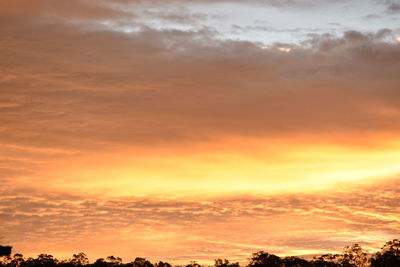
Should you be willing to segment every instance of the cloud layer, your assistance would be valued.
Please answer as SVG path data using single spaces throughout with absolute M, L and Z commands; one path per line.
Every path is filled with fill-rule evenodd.
M 242 22 L 239 14 L 232 19 L 224 13 L 208 14 L 212 7 L 237 12 L 237 1 L 192 1 L 187 5 L 177 1 L 167 2 L 165 11 L 160 10 L 158 1 L 65 1 L 1 1 L 0 8 L 0 154 L 0 181 L 2 185 L 0 201 L 0 236 L 19 251 L 30 254 L 46 252 L 67 256 L 78 250 L 87 251 L 93 258 L 115 253 L 123 258 L 141 256 L 180 262 L 192 259 L 205 260 L 226 256 L 241 261 L 259 248 L 278 254 L 310 254 L 337 250 L 351 242 L 358 242 L 372 249 L 399 233 L 399 183 L 397 178 L 376 181 L 368 187 L 349 181 L 345 187 L 331 187 L 330 191 L 315 191 L 318 185 L 386 176 L 390 177 L 398 171 L 400 116 L 400 52 L 399 31 L 390 24 L 371 32 L 331 23 L 332 31 L 324 32 L 325 26 L 321 28 L 272 26 L 266 21 Z M 309 1 L 246 1 L 242 8 L 268 8 L 275 12 L 295 12 L 301 20 L 305 6 L 311 8 Z M 301 32 L 301 37 L 293 42 L 261 42 L 247 33 L 252 32 Z M 396 3 L 379 0 L 380 12 L 369 18 L 385 15 L 395 21 Z M 328 1 L 313 1 L 315 10 L 325 10 Z M 281 192 L 288 183 L 297 189 L 297 193 Z M 353 10 L 350 1 L 336 1 L 331 5 L 350 5 L 346 10 Z M 231 193 L 239 188 L 247 192 L 235 196 Z M 377 23 L 376 28 L 387 21 L 377 19 Z M 231 27 L 239 37 L 233 38 Z M 177 196 L 178 189 L 186 193 Z
M 25 190 L 1 191 L 0 216 L 3 222 L 0 231 L 7 234 L 7 241 L 12 241 L 17 251 L 24 251 L 31 255 L 46 251 L 67 258 L 72 252 L 87 251 L 92 259 L 113 253 L 117 253 L 127 261 L 137 256 L 145 256 L 155 260 L 164 259 L 175 262 L 183 262 L 195 259 L 208 262 L 218 257 L 228 256 L 235 260 L 244 261 L 253 251 L 264 250 L 281 255 L 290 254 L 315 254 L 338 250 L 357 241 L 367 249 L 376 250 L 387 240 L 400 234 L 398 199 L 400 195 L 398 178 L 371 186 L 359 184 L 337 188 L 333 194 L 325 191 L 313 194 L 289 194 L 266 196 L 248 195 L 207 198 L 200 201 L 188 198 L 180 199 L 167 199 L 151 197 L 104 198 L 100 197 L 32 191 L 27 195 Z

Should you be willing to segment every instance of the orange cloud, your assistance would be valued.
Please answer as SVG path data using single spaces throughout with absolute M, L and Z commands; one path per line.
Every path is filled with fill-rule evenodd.
M 368 186 L 357 183 L 327 191 L 310 193 L 284 194 L 270 196 L 254 195 L 239 195 L 232 197 L 212 197 L 206 201 L 189 197 L 183 198 L 132 197 L 114 198 L 72 194 L 55 194 L 54 192 L 32 191 L 27 195 L 23 190 L 1 191 L 0 217 L 12 219 L 3 221 L 2 232 L 8 233 L 7 240 L 12 241 L 17 251 L 31 255 L 46 251 L 62 257 L 69 257 L 70 253 L 83 250 L 88 252 L 92 259 L 113 253 L 123 257 L 127 261 L 136 256 L 146 256 L 153 260 L 165 259 L 177 263 L 183 263 L 193 259 L 207 263 L 218 257 L 225 256 L 235 260 L 243 261 L 253 252 L 261 249 L 282 255 L 289 254 L 316 254 L 339 250 L 346 245 L 356 242 L 371 250 L 378 249 L 385 240 L 398 236 L 400 230 L 398 226 L 398 179 L 391 179 Z M 33 248 L 30 242 L 36 242 Z M 24 239 L 19 238 L 23 234 Z
M 394 176 L 400 172 L 398 161 L 400 150 L 397 143 L 388 141 L 386 145 L 382 143 L 370 148 L 341 146 L 337 144 L 313 144 L 306 140 L 284 138 L 280 139 L 254 139 L 244 138 L 215 143 L 202 143 L 194 145 L 176 146 L 157 146 L 153 148 L 139 147 L 129 150 L 121 150 L 105 153 L 93 152 L 53 162 L 51 166 L 42 169 L 39 174 L 42 185 L 59 190 L 87 191 L 112 195 L 152 194 L 163 195 L 189 195 L 220 194 L 221 190 L 226 194 L 232 194 L 236 192 L 251 192 L 269 194 L 290 191 L 309 191 L 332 187 L 337 183 Z

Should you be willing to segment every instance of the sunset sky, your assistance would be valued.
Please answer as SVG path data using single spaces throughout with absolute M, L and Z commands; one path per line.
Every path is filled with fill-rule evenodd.
M 344 246 L 358 243 L 373 253 L 389 240 L 400 236 L 400 2 L 394 0 L 59 0 L 0 0 L 0 244 L 13 246 L 15 251 L 31 257 L 45 252 L 62 259 L 82 251 L 92 260 L 111 255 L 120 256 L 126 263 L 139 256 L 179 264 L 194 260 L 207 265 L 218 257 L 243 262 L 254 252 L 262 250 L 279 255 L 310 255 L 341 251 Z

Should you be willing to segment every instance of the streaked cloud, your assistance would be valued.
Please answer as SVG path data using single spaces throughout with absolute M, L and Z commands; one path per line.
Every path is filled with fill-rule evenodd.
M 322 253 L 340 249 L 346 245 L 356 242 L 371 250 L 377 249 L 388 239 L 398 236 L 400 231 L 398 214 L 399 182 L 397 178 L 371 185 L 356 184 L 341 186 L 330 192 L 322 191 L 314 194 L 248 195 L 206 198 L 201 201 L 189 198 L 179 199 L 147 197 L 103 198 L 99 196 L 54 193 L 43 191 L 33 191 L 28 195 L 22 191 L 2 191 L 1 197 L 0 216 L 6 219 L 1 226 L 1 232 L 7 233 L 7 240 L 13 240 L 17 250 L 22 250 L 31 255 L 45 251 L 66 257 L 72 252 L 79 250 L 88 251 L 92 258 L 103 256 L 107 253 L 117 253 L 126 260 L 139 256 L 146 256 L 153 260 L 164 259 L 175 262 L 186 262 L 193 258 L 206 262 L 228 254 L 232 259 L 243 261 L 253 252 L 261 249 L 280 254 Z M 31 247 L 31 242 L 35 242 L 35 247 Z

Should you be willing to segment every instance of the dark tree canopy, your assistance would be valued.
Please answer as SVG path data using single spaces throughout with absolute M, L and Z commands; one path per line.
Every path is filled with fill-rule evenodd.
M 259 252 L 251 254 L 253 255 L 251 256 L 249 266 L 252 267 L 281 267 L 283 263 L 280 257 L 277 256 L 263 251 L 259 251 Z
M 363 250 L 360 245 L 356 244 L 344 248 L 343 253 L 339 254 L 326 254 L 316 257 L 312 260 L 308 260 L 295 256 L 280 257 L 276 255 L 261 251 L 252 254 L 247 265 L 241 265 L 248 267 L 400 267 L 400 242 L 397 238 L 388 242 L 382 247 L 380 251 L 372 255 Z M 136 257 L 132 262 L 124 263 L 120 257 L 113 256 L 109 256 L 105 258 L 99 258 L 91 264 L 85 253 L 74 254 L 70 259 L 60 261 L 48 254 L 41 254 L 34 258 L 26 258 L 21 254 L 15 254 L 11 258 L 11 247 L 6 247 L 7 249 L 0 258 L 0 267 L 37 267 L 41 266 L 50 267 L 173 267 L 167 262 L 160 261 L 157 263 L 152 263 L 146 259 L 141 257 Z M 214 266 L 208 267 L 240 267 L 238 262 L 231 263 L 228 259 L 215 259 Z M 205 267 L 196 262 L 192 261 L 184 267 Z M 4 251 L 5 246 L 0 246 Z
M 73 265 L 78 266 L 82 266 L 87 265 L 89 264 L 89 260 L 85 253 L 81 252 L 77 254 L 73 254 L 72 258 L 68 261 Z
M 376 254 L 371 260 L 371 267 L 399 267 L 400 265 L 400 240 L 396 239 L 393 240 L 388 242 L 382 247 L 382 248 L 380 252 L 376 253 Z
M 11 246 L 1 246 L 0 244 L 0 257 L 3 256 L 9 256 L 11 254 L 12 248 Z
M 215 262 L 214 266 L 217 267 L 239 267 L 239 263 L 238 262 L 232 263 L 229 262 L 229 260 L 225 259 L 224 260 L 220 259 L 216 259 Z
M 309 267 L 313 266 L 311 262 L 309 262 L 306 260 L 302 258 L 293 256 L 291 256 L 283 258 L 282 262 L 285 267 Z
M 171 264 L 167 263 L 169 262 L 164 262 L 160 261 L 159 262 L 154 264 L 155 267 L 172 267 Z

